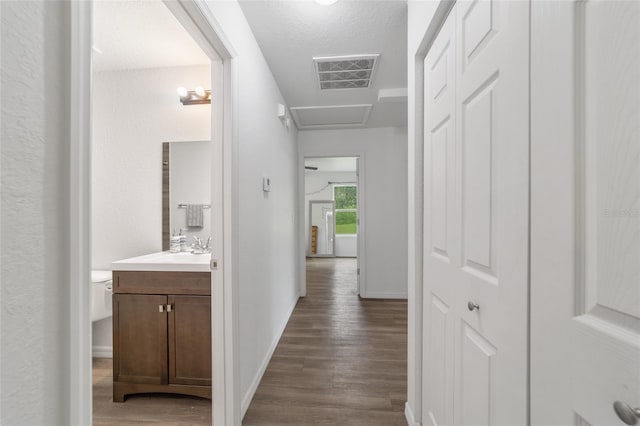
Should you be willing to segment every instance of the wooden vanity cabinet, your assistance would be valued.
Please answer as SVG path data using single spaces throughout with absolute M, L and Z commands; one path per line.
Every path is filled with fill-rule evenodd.
M 210 272 L 177 272 L 113 271 L 113 402 L 123 402 L 127 394 L 144 393 L 176 393 L 211 398 L 211 317 Z

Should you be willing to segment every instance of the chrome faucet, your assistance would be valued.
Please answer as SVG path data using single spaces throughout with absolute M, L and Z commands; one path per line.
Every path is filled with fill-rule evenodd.
M 208 237 L 206 244 L 203 244 L 202 240 L 197 236 L 194 236 L 195 243 L 193 245 L 193 252 L 191 253 L 198 254 L 204 254 L 211 253 L 211 237 Z

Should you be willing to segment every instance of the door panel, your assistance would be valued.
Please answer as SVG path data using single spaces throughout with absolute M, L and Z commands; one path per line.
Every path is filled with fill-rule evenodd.
M 164 309 L 167 300 L 167 296 L 149 295 L 113 294 L 114 364 L 114 381 L 120 381 L 134 383 L 167 384 L 167 315 Z
M 425 324 L 425 362 L 426 382 L 440 389 L 424 389 L 425 424 L 452 425 L 524 425 L 527 421 L 528 238 L 529 66 L 529 2 L 510 2 L 483 0 L 468 1 L 458 0 L 425 58 L 425 248 L 424 267 L 425 320 L 436 324 Z M 450 75 L 443 79 L 439 66 L 444 57 L 450 58 Z M 442 351 L 452 360 L 444 369 L 428 363 L 440 363 Z M 438 312 L 439 305 L 447 307 L 445 320 Z M 444 343 L 441 336 L 442 322 L 446 322 Z M 468 302 L 476 303 L 480 308 L 468 310 Z M 450 408 L 448 413 L 439 414 L 443 406 Z
M 428 397 L 431 402 L 430 411 L 431 420 L 433 424 L 444 424 L 446 419 L 450 418 L 449 414 L 451 407 L 449 393 L 452 391 L 448 374 L 451 370 L 452 362 L 452 355 L 448 341 L 451 330 L 449 330 L 449 309 L 444 302 L 434 295 L 432 295 L 429 320 L 431 344 L 429 345 L 429 349 L 427 367 L 430 369 L 426 372 L 429 378 L 428 387 Z
M 173 295 L 168 297 L 171 310 L 169 314 L 169 383 L 176 384 L 210 386 L 212 382 L 211 333 L 211 298 L 207 296 L 183 296 Z
M 577 314 L 573 319 L 573 336 L 575 361 L 573 372 L 575 412 L 590 424 L 622 424 L 611 407 L 616 399 L 636 407 L 640 405 L 640 224 L 638 212 L 640 208 L 640 84 L 637 79 L 640 74 L 640 4 L 636 2 L 587 2 L 578 3 L 576 16 L 578 28 L 575 47 L 578 59 L 575 76 L 581 101 L 577 105 L 579 133 L 577 147 L 578 159 L 578 213 L 576 234 L 581 250 L 577 263 Z
M 492 124 L 494 120 L 494 88 L 497 83 L 497 75 L 493 74 L 489 81 L 485 82 L 470 98 L 464 101 L 462 108 L 462 132 L 461 143 L 463 167 L 462 171 L 463 187 L 463 264 L 470 272 L 485 275 L 493 281 L 495 277 L 496 255 L 495 250 L 496 216 L 495 198 L 493 194 L 493 179 L 495 179 L 494 136 Z
M 461 425 L 490 425 L 492 417 L 490 411 L 495 396 L 491 393 L 495 386 L 492 372 L 495 362 L 496 348 L 479 333 L 463 321 L 461 329 L 462 346 L 460 375 L 462 384 L 461 391 Z

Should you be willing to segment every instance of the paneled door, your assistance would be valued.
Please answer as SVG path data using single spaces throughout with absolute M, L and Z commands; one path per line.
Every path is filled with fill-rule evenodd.
M 529 170 L 529 4 L 525 1 L 477 1 L 457 1 L 425 59 L 424 231 L 424 335 L 423 425 L 523 425 L 527 423 L 528 282 Z
M 581 426 L 640 424 L 640 2 L 634 1 L 584 1 L 534 3 L 532 9 L 532 131 L 532 424 L 571 424 Z

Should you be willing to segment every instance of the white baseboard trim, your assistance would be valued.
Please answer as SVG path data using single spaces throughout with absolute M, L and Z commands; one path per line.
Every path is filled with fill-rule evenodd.
M 297 304 L 298 298 L 293 303 L 286 317 L 286 322 L 285 320 L 280 329 L 267 352 L 267 353 L 260 367 L 243 398 L 241 406 L 241 418 L 244 418 L 245 415 L 255 394 L 265 372 L 281 337 Z
M 368 298 L 389 299 L 408 299 L 408 297 L 407 293 L 389 292 L 375 292 L 367 291 L 366 294 L 361 296 L 363 298 Z
M 113 348 L 110 346 L 93 346 L 92 351 L 92 357 L 95 358 L 112 358 L 113 356 Z
M 408 426 L 421 426 L 420 423 L 415 420 L 415 417 L 411 408 L 408 402 L 406 402 L 405 405 L 405 411 L 404 409 L 405 416 Z

